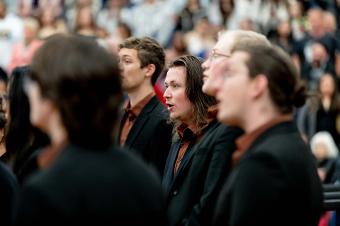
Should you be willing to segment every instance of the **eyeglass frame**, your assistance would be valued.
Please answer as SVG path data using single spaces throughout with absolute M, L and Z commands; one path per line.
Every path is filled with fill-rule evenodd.
M 218 53 L 215 49 L 213 50 L 212 50 L 208 56 L 207 60 L 212 61 L 216 60 L 218 58 L 223 57 L 230 58 L 231 56 L 231 55 L 220 53 Z

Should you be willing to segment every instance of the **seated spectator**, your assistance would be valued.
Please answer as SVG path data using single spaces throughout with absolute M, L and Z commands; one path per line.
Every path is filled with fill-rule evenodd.
M 62 20 L 57 18 L 53 9 L 49 7 L 40 11 L 39 15 L 38 16 L 40 25 L 40 29 L 38 33 L 39 40 L 40 39 L 45 39 L 54 34 L 59 33 L 67 33 L 67 28 L 65 22 Z
M 329 74 L 324 74 L 319 81 L 316 95 L 313 95 L 307 102 L 304 107 L 299 110 L 297 119 L 297 123 L 300 131 L 308 142 L 314 134 L 320 131 L 328 131 L 332 136 L 338 147 L 339 147 L 340 141 L 339 125 L 340 121 L 340 98 L 338 90 L 337 84 L 333 75 Z
M 311 45 L 311 61 L 312 62 L 303 64 L 301 70 L 301 75 L 302 79 L 306 80 L 309 89 L 311 90 L 315 90 L 322 75 L 326 73 L 334 74 L 335 76 L 335 68 L 330 58 L 329 52 L 329 48 L 325 42 L 320 40 L 315 42 Z
M 311 147 L 311 149 L 317 161 L 318 167 L 318 173 L 320 178 L 323 183 L 332 183 L 335 181 L 332 181 L 333 176 L 335 168 L 335 163 L 339 153 L 338 149 L 331 135 L 327 132 L 317 132 L 312 138 L 310 143 Z
M 214 34 L 211 31 L 211 25 L 206 17 L 204 17 L 197 21 L 197 22 L 193 30 L 186 33 L 184 37 L 189 54 L 203 58 L 205 58 L 207 55 L 211 50 L 215 42 L 214 38 Z
M 87 7 L 82 7 L 84 8 L 80 8 L 77 12 L 75 27 L 75 33 L 82 35 L 91 37 L 96 38 L 103 38 L 108 36 L 108 33 L 103 29 L 97 26 L 97 25 L 95 21 L 94 16 L 91 10 L 91 8 Z
M 279 21 L 278 24 L 277 29 L 273 32 L 269 38 L 272 43 L 279 46 L 280 47 L 289 54 L 293 53 L 292 52 L 293 46 L 293 39 L 291 27 L 290 23 L 287 21 Z
M 24 21 L 24 41 L 19 43 L 14 46 L 12 51 L 11 58 L 10 62 L 8 66 L 8 71 L 11 73 L 14 68 L 19 66 L 23 66 L 31 63 L 31 61 L 36 50 L 40 47 L 42 43 L 41 41 L 37 39 L 37 35 L 39 30 L 39 25 L 37 21 L 33 18 L 26 18 Z

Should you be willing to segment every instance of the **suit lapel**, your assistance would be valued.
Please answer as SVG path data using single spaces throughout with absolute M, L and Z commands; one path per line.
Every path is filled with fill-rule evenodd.
M 141 112 L 138 116 L 135 123 L 133 125 L 130 132 L 129 132 L 125 145 L 128 146 L 132 146 L 137 138 L 138 138 L 144 126 L 149 119 L 149 115 L 152 110 L 157 106 L 158 102 L 157 98 L 155 95 L 145 106 Z
M 168 158 L 167 160 L 166 167 L 165 166 L 166 171 L 164 173 L 163 181 L 163 185 L 166 190 L 166 194 L 168 197 L 168 194 L 171 190 L 172 185 L 174 180 L 173 181 L 174 176 L 173 172 L 174 166 L 177 156 L 179 149 L 180 142 L 175 142 L 177 143 L 174 143 Z
M 172 188 L 182 175 L 187 167 L 190 167 L 190 163 L 192 159 L 195 155 L 200 149 L 201 144 L 203 140 L 209 139 L 211 138 L 201 138 L 203 139 L 196 144 L 190 144 L 188 148 L 187 152 L 182 160 L 181 164 L 176 175 L 175 175 L 169 188 L 168 192 L 170 192 Z M 218 125 L 218 124 L 217 120 L 214 120 L 208 127 L 204 136 L 210 136 L 210 131 L 213 131 Z M 173 159 L 172 166 L 171 164 L 172 168 L 173 168 L 177 155 L 179 147 L 177 145 L 176 153 Z
M 207 128 L 205 128 L 205 133 L 201 139 L 197 144 L 190 144 L 188 150 L 188 151 L 183 159 L 179 169 L 178 170 L 177 176 L 181 174 L 181 173 L 188 165 L 188 164 L 195 155 L 200 148 L 203 141 L 207 139 L 210 140 L 210 138 L 206 138 L 206 136 L 210 136 L 210 131 L 213 131 L 218 125 L 217 120 L 215 120 L 209 124 Z M 176 178 L 175 179 L 176 181 Z

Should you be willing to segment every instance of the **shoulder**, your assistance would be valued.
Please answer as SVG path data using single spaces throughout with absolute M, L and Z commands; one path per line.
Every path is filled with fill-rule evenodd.
M 0 162 L 0 179 L 1 189 L 0 187 L 1 194 L 7 193 L 9 192 L 14 193 L 18 186 L 18 184 L 15 176 L 13 173 L 4 163 Z
M 69 153 L 62 153 L 61 157 L 57 159 L 56 163 L 48 169 L 37 174 L 29 180 L 29 184 L 33 184 L 39 187 L 51 188 L 55 189 L 58 188 L 66 187 L 70 188 L 70 186 L 79 187 L 86 185 L 91 185 L 103 183 L 107 180 L 109 181 L 108 185 L 116 182 L 121 179 L 121 176 L 124 175 L 128 178 L 142 177 L 146 180 L 157 180 L 156 174 L 137 157 L 131 154 L 129 151 L 114 147 L 107 150 L 88 150 L 72 146 L 64 151 Z

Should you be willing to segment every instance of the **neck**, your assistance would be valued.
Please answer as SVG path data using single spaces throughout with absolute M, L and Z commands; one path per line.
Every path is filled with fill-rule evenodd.
M 142 86 L 137 89 L 132 91 L 128 91 L 129 100 L 131 105 L 131 107 L 133 107 L 137 104 L 148 95 L 151 93 L 155 92 L 154 91 L 153 87 L 151 85 L 149 86 Z
M 267 123 L 271 121 L 279 118 L 283 116 L 287 116 L 287 119 L 291 119 L 292 115 L 288 114 L 284 115 L 274 108 L 272 107 L 263 107 L 257 111 L 249 111 L 249 117 L 247 117 L 244 121 L 242 126 L 246 133 L 250 133 Z
M 196 125 L 194 124 L 190 124 L 192 125 L 188 125 L 188 127 L 192 132 L 196 134 L 198 131 L 198 129 Z
M 67 141 L 67 134 L 65 129 L 62 125 L 59 115 L 53 115 L 50 117 L 54 119 L 50 121 L 49 128 L 49 134 L 51 142 L 51 145 L 57 147 Z

